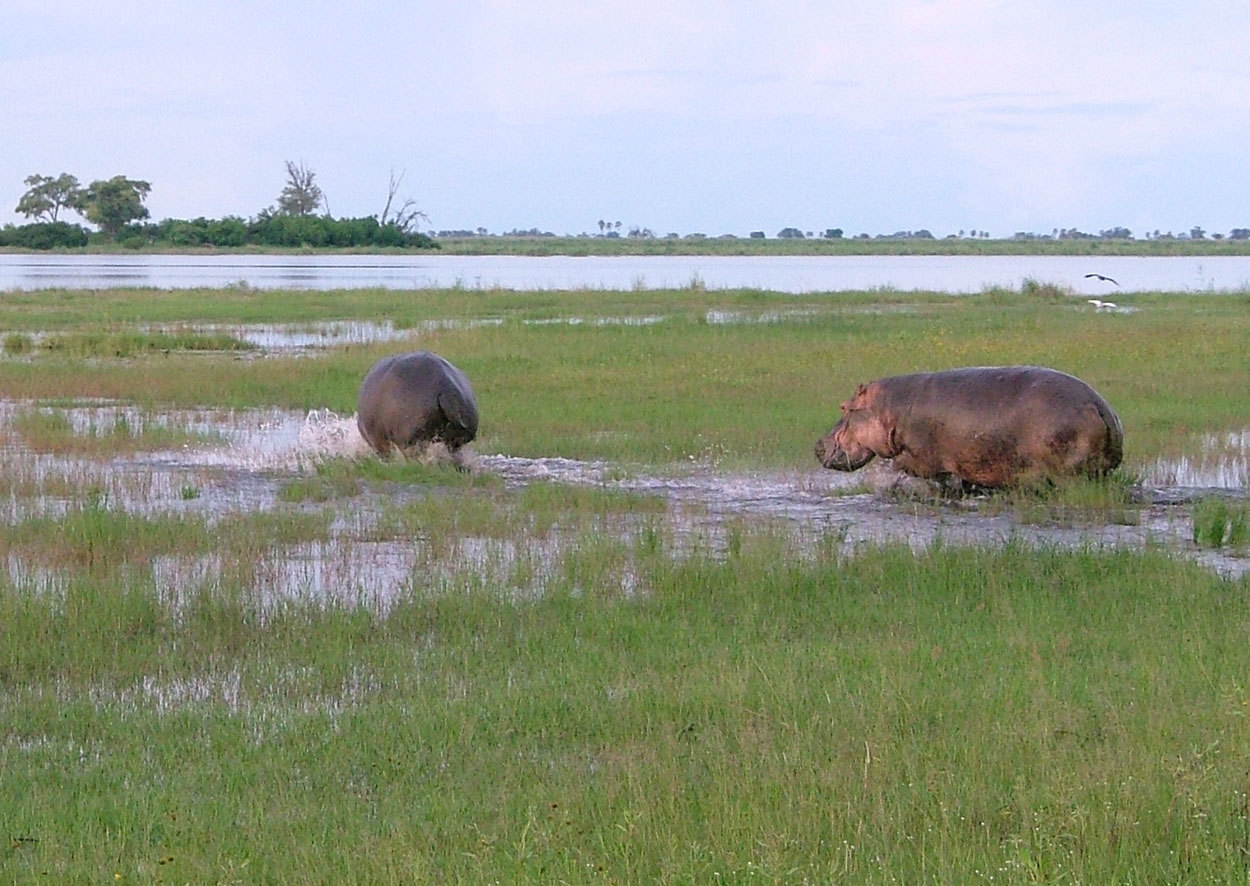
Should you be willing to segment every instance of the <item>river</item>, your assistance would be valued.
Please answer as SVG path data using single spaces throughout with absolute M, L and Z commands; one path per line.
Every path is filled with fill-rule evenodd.
M 1014 256 L 473 256 L 426 254 L 384 255 L 306 255 L 0 254 L 0 291 L 58 288 L 97 289 L 118 287 L 207 288 L 234 286 L 320 290 L 360 288 L 414 289 L 456 287 L 529 290 L 682 288 L 694 285 L 714 289 L 750 288 L 789 293 L 882 289 L 975 293 L 991 287 L 1019 288 L 1026 279 L 1065 287 L 1077 294 L 1103 297 L 1138 291 L 1207 292 L 1250 290 L 1250 257 Z M 1111 283 L 1088 274 L 1113 278 Z

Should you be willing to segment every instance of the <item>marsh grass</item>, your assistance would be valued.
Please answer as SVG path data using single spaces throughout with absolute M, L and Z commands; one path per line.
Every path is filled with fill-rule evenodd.
M 65 410 L 25 409 L 15 414 L 10 425 L 24 444 L 34 452 L 102 458 L 139 451 L 171 450 L 189 446 L 204 446 L 222 442 L 222 436 L 211 431 L 173 425 L 164 417 L 141 413 L 130 417 L 124 410 L 99 422 L 92 420 L 84 427 L 76 427 Z
M 31 517 L 11 524 L 0 539 L 0 553 L 72 574 L 78 568 L 91 575 L 114 572 L 134 564 L 147 564 L 161 554 L 192 554 L 222 550 L 235 552 L 240 557 L 267 546 L 287 545 L 324 537 L 330 519 L 327 513 L 281 512 L 232 515 L 211 523 L 203 515 L 189 514 L 151 516 L 133 513 L 111 505 L 107 494 L 97 489 L 87 489 L 79 502 L 60 515 Z
M 308 473 L 288 497 L 304 506 L 251 514 L 131 514 L 117 507 L 92 473 L 65 473 L 68 513 L 11 520 L 0 535 L 0 875 L 12 881 L 345 882 L 1244 882 L 1250 847 L 1248 582 L 1230 582 L 1161 551 L 865 547 L 848 554 L 836 530 L 804 547 L 790 534 L 743 519 L 725 523 L 717 540 L 677 537 L 664 500 L 606 486 L 505 488 L 501 482 L 414 462 L 342 459 Z M 432 293 L 3 293 L 4 328 L 92 333 L 149 322 L 288 322 L 357 316 L 501 318 L 500 326 L 435 329 L 420 340 L 467 370 L 482 406 L 481 451 L 612 460 L 628 471 L 697 463 L 701 470 L 811 466 L 811 445 L 857 382 L 893 372 L 981 363 L 1045 363 L 1086 377 L 1116 406 L 1126 426 L 1130 467 L 1223 429 L 1243 429 L 1250 410 L 1244 297 L 1134 296 L 1137 314 L 1107 317 L 1011 292 L 961 298 L 908 294 L 904 311 L 890 293 L 789 297 L 689 290 L 616 294 L 447 291 Z M 395 343 L 256 364 L 224 354 L 49 355 L 0 363 L 0 388 L 16 399 L 113 397 L 157 411 L 173 405 L 352 409 L 362 373 Z M 415 565 L 384 606 L 335 592 L 274 598 L 291 551 L 334 554 L 370 544 L 405 549 Z M 1132 473 L 992 503 L 1046 520 L 1112 520 L 1134 500 Z M 361 490 L 381 515 L 337 536 L 335 509 L 314 507 Z M 669 319 L 654 325 L 526 325 L 522 318 L 660 313 Z M 761 315 L 781 308 L 821 308 L 811 316 L 745 325 L 707 323 L 711 308 Z M 219 567 L 163 586 L 158 565 L 173 559 Z M 52 440 L 74 435 L 65 423 L 17 431 Z M 129 433 L 96 428 L 116 453 Z
M 322 502 L 358 495 L 364 490 L 382 491 L 391 488 L 480 488 L 502 485 L 496 476 L 459 469 L 449 457 L 410 458 L 400 455 L 387 459 L 368 455 L 356 458 L 330 458 L 317 461 L 311 468 L 282 483 L 279 490 L 279 498 L 289 502 Z
M 34 348 L 35 344 L 33 337 L 29 334 L 18 332 L 11 332 L 4 335 L 1 348 L 6 354 L 15 355 L 29 354 Z
M 1055 482 L 1016 489 L 995 491 L 982 507 L 988 513 L 1010 512 L 1022 523 L 1067 526 L 1089 524 L 1138 525 L 1141 518 L 1140 478 L 1121 468 L 1100 479 L 1066 478 Z
M 217 351 L 230 352 L 256 350 L 254 344 L 224 333 L 174 332 L 135 332 L 102 332 L 68 333 L 47 336 L 40 344 L 41 350 L 77 357 L 104 357 L 127 358 L 138 354 L 154 352 L 165 353 L 180 351 L 198 352 Z
M 783 537 L 743 528 L 727 556 L 669 553 L 662 544 L 587 534 L 548 577 L 544 596 L 521 600 L 465 576 L 438 595 L 412 593 L 386 613 L 330 603 L 292 602 L 258 618 L 254 602 L 229 587 L 200 591 L 178 614 L 155 599 L 143 577 L 119 572 L 71 584 L 64 603 L 0 583 L 0 710 L 10 727 L 0 739 L 0 801 L 8 842 L 0 868 L 11 879 L 172 879 L 196 881 L 627 882 L 687 881 L 1020 882 L 1240 881 L 1244 876 L 1250 748 L 1243 740 L 1250 644 L 1243 617 L 1247 590 L 1159 552 L 1116 553 L 938 548 L 917 556 L 903 547 L 796 556 Z M 623 594 L 618 563 L 628 559 L 644 594 Z
M 1193 541 L 1201 547 L 1210 548 L 1228 547 L 1237 550 L 1250 549 L 1250 503 L 1229 500 L 1223 497 L 1212 496 L 1200 500 L 1193 508 Z
M 133 313 L 147 323 L 308 321 L 389 315 L 399 327 L 432 319 L 498 319 L 501 325 L 438 328 L 420 334 L 420 343 L 450 358 L 472 378 L 483 416 L 477 445 L 484 451 L 605 459 L 625 464 L 675 464 L 714 456 L 723 469 L 809 465 L 812 439 L 832 426 L 838 403 L 860 382 L 889 374 L 962 365 L 1028 363 L 1053 366 L 1085 378 L 1107 397 L 1124 421 L 1130 467 L 1199 446 L 1204 433 L 1242 429 L 1250 409 L 1246 340 L 1250 338 L 1250 316 L 1236 295 L 1132 295 L 1133 315 L 1092 314 L 1079 306 L 1011 293 L 959 297 L 881 292 L 783 296 L 769 292 L 683 290 L 637 292 L 544 292 L 478 291 L 294 293 L 241 292 L 50 294 L 37 301 L 20 292 L 0 298 L 0 320 L 18 328 L 89 324 L 104 311 L 114 329 Z M 263 370 L 225 355 L 140 354 L 125 360 L 75 357 L 0 363 L 0 386 L 14 398 L 111 398 L 165 408 L 202 406 L 209 390 L 215 406 L 353 410 L 360 380 L 374 360 L 401 347 L 394 343 L 328 349 L 323 355 L 268 359 Z M 668 318 L 652 325 L 529 325 L 522 320 L 540 317 L 656 316 Z M 709 310 L 780 315 L 777 323 L 711 324 L 705 320 Z
M 516 539 L 519 545 L 529 538 L 542 538 L 557 530 L 568 532 L 606 530 L 610 524 L 619 527 L 618 518 L 653 518 L 663 515 L 669 507 L 667 500 L 659 495 L 602 487 L 573 486 L 550 483 L 536 483 L 517 490 L 507 490 L 495 477 L 477 485 L 472 495 L 462 495 L 455 487 L 396 504 L 385 512 L 374 532 L 377 537 L 421 537 L 433 540 L 466 536 L 479 538 Z
M 1022 282 L 1020 289 L 1021 294 L 1026 298 L 1039 299 L 1054 302 L 1063 302 L 1069 300 L 1074 294 L 1070 288 L 1051 283 L 1044 282 L 1028 276 Z

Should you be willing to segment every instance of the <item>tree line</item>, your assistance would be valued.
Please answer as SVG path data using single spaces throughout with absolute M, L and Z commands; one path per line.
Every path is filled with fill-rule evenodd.
M 229 216 L 219 219 L 166 219 L 158 223 L 148 222 L 149 212 L 144 203 L 152 189 L 151 183 L 120 175 L 83 186 L 74 174 L 62 173 L 57 176 L 31 175 L 23 181 L 28 187 L 14 210 L 32 221 L 23 225 L 7 225 L 0 230 L 0 246 L 41 250 L 82 247 L 98 240 L 130 248 L 147 246 L 190 247 L 380 247 L 439 248 L 436 242 L 416 229 L 417 222 L 426 218 L 412 199 L 396 200 L 404 176 L 391 173 L 385 205 L 380 215 L 337 219 L 330 216 L 325 196 L 315 180 L 315 172 L 302 163 L 286 161 L 287 181 L 275 203 L 252 218 Z M 100 229 L 97 233 L 62 217 L 71 212 Z

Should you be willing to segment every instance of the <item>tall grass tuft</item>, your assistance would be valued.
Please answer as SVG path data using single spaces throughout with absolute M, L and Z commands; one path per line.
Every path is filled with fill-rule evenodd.
M 1201 500 L 1193 507 L 1193 541 L 1201 547 L 1212 548 L 1229 547 L 1240 550 L 1250 547 L 1250 503 L 1232 501 L 1224 497 L 1212 496 Z
M 1021 293 L 1028 298 L 1057 302 L 1065 300 L 1074 295 L 1073 291 L 1069 288 L 1052 283 L 1043 282 L 1031 277 L 1027 277 L 1021 283 Z
M 29 353 L 34 349 L 35 345 L 34 339 L 31 335 L 20 332 L 11 332 L 4 335 L 2 350 L 6 353 L 12 355 L 19 355 Z
M 1010 510 L 1021 523 L 1068 526 L 1092 523 L 1136 525 L 1141 521 L 1140 479 L 1130 471 L 1120 469 L 1100 478 L 1065 478 L 1039 485 L 995 492 L 985 510 L 992 513 L 998 510 Z

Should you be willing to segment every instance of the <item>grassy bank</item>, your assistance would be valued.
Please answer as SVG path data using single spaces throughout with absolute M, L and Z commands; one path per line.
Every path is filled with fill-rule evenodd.
M 749 255 L 754 256 L 955 255 L 1193 256 L 1250 255 L 1250 240 L 1128 239 L 983 239 L 961 238 L 908 239 L 883 237 L 791 238 L 731 236 L 652 238 L 482 236 L 478 237 L 436 237 L 441 253 L 469 255 L 608 255 Z
M 710 232 L 712 236 L 614 237 L 579 235 L 530 236 L 520 235 L 450 236 L 432 238 L 441 254 L 547 256 L 750 255 L 755 256 L 844 255 L 966 255 L 1185 256 L 1250 255 L 1250 240 L 1168 238 L 1150 239 L 1080 238 L 1011 238 L 989 239 L 960 237 L 910 238 L 845 236 L 841 238 L 810 237 L 780 238 L 771 235 L 764 238 Z M 35 254 L 75 254 L 290 255 L 335 254 L 429 255 L 430 249 L 293 247 L 181 248 L 129 244 L 125 247 L 101 242 L 79 249 L 57 249 Z M 3 247 L 0 254 L 29 252 Z

